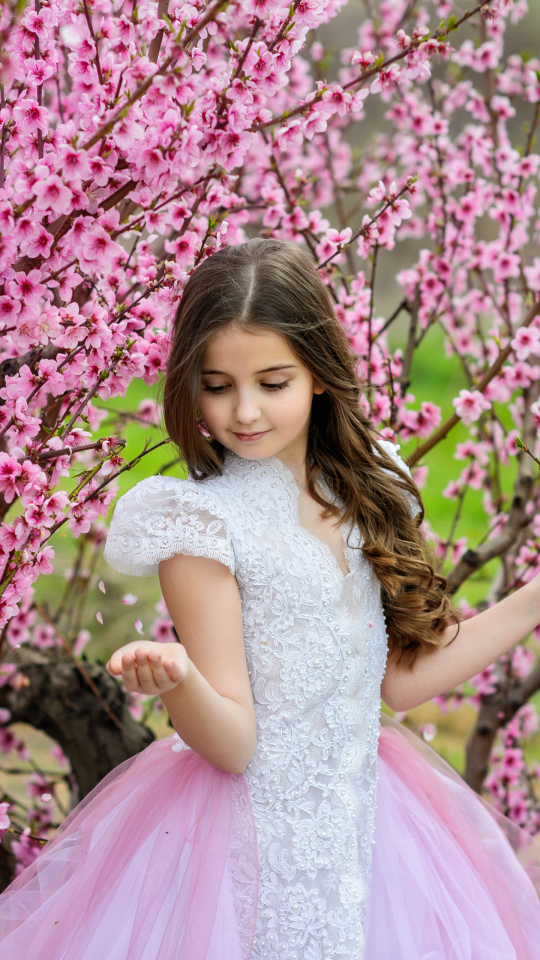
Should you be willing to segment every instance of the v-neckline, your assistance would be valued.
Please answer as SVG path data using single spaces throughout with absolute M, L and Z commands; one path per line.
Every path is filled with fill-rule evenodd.
M 278 457 L 274 456 L 262 459 L 258 462 L 269 464 L 280 477 L 291 495 L 291 504 L 294 521 L 304 537 L 313 542 L 322 549 L 334 570 L 344 582 L 353 575 L 352 562 L 353 556 L 351 548 L 347 545 L 343 532 L 343 524 L 339 525 L 342 538 L 343 550 L 343 558 L 348 569 L 347 573 L 343 572 L 339 561 L 329 544 L 322 540 L 309 530 L 300 522 L 299 503 L 299 489 L 292 472 Z

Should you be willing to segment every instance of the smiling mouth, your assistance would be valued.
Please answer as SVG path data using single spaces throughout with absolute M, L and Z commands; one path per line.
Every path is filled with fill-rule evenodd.
M 268 430 L 262 431 L 250 433 L 233 432 L 237 439 L 243 442 L 255 442 L 265 436 L 269 432 Z

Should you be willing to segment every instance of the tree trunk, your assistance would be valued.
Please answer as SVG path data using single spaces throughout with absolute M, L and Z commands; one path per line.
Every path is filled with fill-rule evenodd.
M 482 792 L 483 784 L 488 772 L 489 762 L 495 738 L 500 727 L 509 721 L 516 711 L 509 703 L 507 691 L 503 689 L 489 696 L 484 697 L 479 710 L 475 726 L 466 747 L 466 765 L 464 775 L 465 782 L 478 793 Z
M 540 663 L 533 668 L 530 674 L 521 680 L 504 683 L 492 694 L 483 697 L 474 729 L 467 744 L 466 753 L 466 766 L 464 776 L 465 782 L 477 792 L 481 794 L 484 781 L 487 774 L 491 752 L 495 738 L 499 729 L 507 724 L 540 688 Z
M 73 661 L 62 651 L 41 651 L 23 645 L 9 657 L 29 680 L 29 685 L 16 690 L 9 686 L 0 687 L 0 706 L 10 710 L 13 722 L 23 722 L 43 731 L 58 743 L 70 761 L 79 789 L 79 800 L 84 797 L 118 764 L 138 753 L 152 742 L 154 735 L 149 729 L 135 722 L 129 711 L 125 694 L 117 682 L 108 674 L 103 666 L 94 662 L 85 662 L 81 665 L 97 690 L 96 694 Z

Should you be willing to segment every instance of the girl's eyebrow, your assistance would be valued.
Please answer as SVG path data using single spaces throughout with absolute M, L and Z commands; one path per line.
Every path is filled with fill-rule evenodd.
M 292 369 L 297 367 L 297 364 L 285 364 L 281 365 L 275 365 L 255 372 L 258 374 L 273 372 L 285 369 Z M 203 375 L 215 375 L 228 376 L 224 371 L 209 369 L 211 370 L 202 370 L 201 373 Z

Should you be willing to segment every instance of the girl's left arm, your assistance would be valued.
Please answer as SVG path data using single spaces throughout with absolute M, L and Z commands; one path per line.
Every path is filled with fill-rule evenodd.
M 420 654 L 412 669 L 397 665 L 395 654 L 390 654 L 382 687 L 382 699 L 395 711 L 406 711 L 450 690 L 481 672 L 528 635 L 540 622 L 540 574 L 533 580 L 499 603 L 470 619 L 463 621 L 456 636 L 457 627 L 453 624 L 443 632 L 441 646 L 433 652 Z

